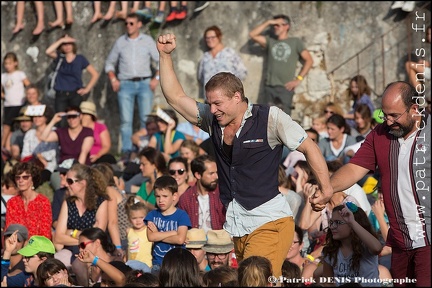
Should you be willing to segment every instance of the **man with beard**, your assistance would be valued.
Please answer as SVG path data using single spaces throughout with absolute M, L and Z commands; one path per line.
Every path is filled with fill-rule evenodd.
M 213 270 L 218 267 L 225 266 L 229 266 L 230 264 L 229 260 L 230 260 L 229 254 L 233 251 L 234 247 L 234 243 L 232 242 L 231 237 L 225 230 L 221 229 L 222 230 L 209 230 L 207 233 L 207 242 L 202 248 L 206 253 L 210 268 Z
M 431 283 L 431 273 L 429 268 L 431 263 L 431 213 L 430 190 L 431 156 L 430 149 L 431 135 L 430 118 L 424 107 L 420 107 L 416 101 L 419 97 L 414 87 L 406 82 L 398 81 L 389 84 L 384 91 L 382 98 L 382 112 L 380 116 L 385 121 L 368 134 L 363 144 L 350 161 L 331 176 L 331 183 L 335 191 L 343 191 L 358 181 L 370 171 L 378 168 L 381 174 L 382 188 L 384 203 L 390 227 L 386 244 L 392 247 L 391 273 L 394 279 L 416 279 L 416 287 L 429 287 Z M 327 193 L 315 193 L 311 202 L 315 210 L 321 210 L 323 206 L 332 196 Z M 401 285 L 395 282 L 395 286 Z
M 223 225 L 225 221 L 226 210 L 220 199 L 219 194 L 217 166 L 213 157 L 209 155 L 202 155 L 195 158 L 191 163 L 191 169 L 194 176 L 197 180 L 195 185 L 188 188 L 179 199 L 178 208 L 187 212 L 191 220 L 192 228 L 197 228 L 204 229 L 206 232 L 212 229 L 215 230 L 223 229 Z

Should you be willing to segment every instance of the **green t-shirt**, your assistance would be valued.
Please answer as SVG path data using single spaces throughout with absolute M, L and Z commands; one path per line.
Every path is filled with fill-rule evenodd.
M 288 82 L 295 78 L 296 68 L 298 61 L 299 61 L 301 52 L 305 50 L 305 47 L 301 39 L 293 37 L 282 40 L 278 40 L 267 36 L 267 62 L 266 85 L 271 86 L 284 86 Z
M 139 196 L 144 200 L 148 202 L 153 205 L 156 205 L 156 200 L 154 192 L 154 190 L 151 191 L 150 194 L 147 194 L 146 186 L 146 182 L 144 182 L 140 187 L 137 193 L 137 196 Z

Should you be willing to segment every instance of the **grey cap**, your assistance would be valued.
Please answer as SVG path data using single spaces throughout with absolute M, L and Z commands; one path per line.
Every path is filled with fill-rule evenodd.
M 20 224 L 10 224 L 4 232 L 4 236 L 9 236 L 13 234 L 17 229 L 18 231 L 17 235 L 19 243 L 20 242 L 23 242 L 27 240 L 28 238 L 28 229 L 24 226 Z

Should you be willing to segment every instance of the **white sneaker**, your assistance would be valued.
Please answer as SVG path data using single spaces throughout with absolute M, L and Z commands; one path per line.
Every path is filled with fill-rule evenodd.
M 403 11 L 410 12 L 414 10 L 415 6 L 415 1 L 406 1 L 403 6 L 402 9 Z
M 394 2 L 391 7 L 391 9 L 395 9 L 402 8 L 404 6 L 405 2 L 406 1 L 394 1 Z

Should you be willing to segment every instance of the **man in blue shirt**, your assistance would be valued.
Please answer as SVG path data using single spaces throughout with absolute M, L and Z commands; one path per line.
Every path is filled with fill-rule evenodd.
M 155 68 L 156 71 L 153 77 L 152 68 L 152 61 L 158 65 L 159 57 L 155 46 L 155 42 L 151 36 L 141 33 L 142 22 L 137 14 L 133 13 L 127 16 L 125 22 L 127 33 L 119 37 L 116 41 L 106 61 L 105 70 L 111 83 L 114 92 L 118 92 L 118 101 L 120 117 L 120 130 L 123 155 L 129 155 L 133 148 L 131 137 L 133 133 L 133 115 L 135 100 L 136 98 L 138 102 L 138 106 L 140 123 L 140 128 L 145 128 L 147 115 L 150 114 L 153 104 L 154 90 L 159 83 L 158 68 Z M 118 72 L 116 76 L 116 67 L 118 64 Z

